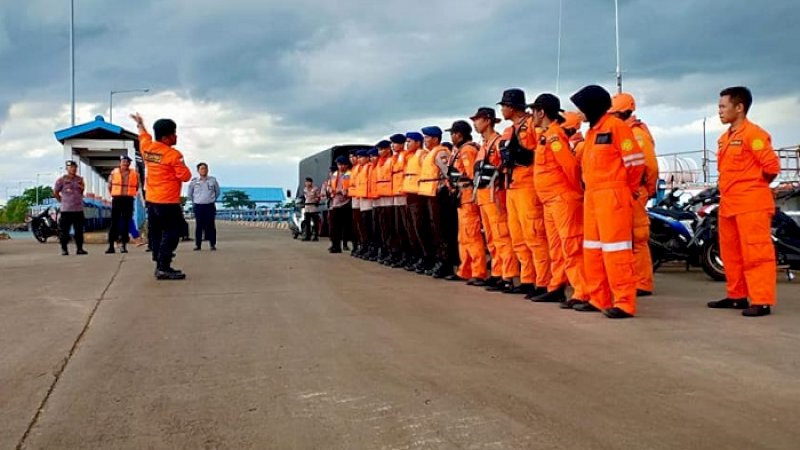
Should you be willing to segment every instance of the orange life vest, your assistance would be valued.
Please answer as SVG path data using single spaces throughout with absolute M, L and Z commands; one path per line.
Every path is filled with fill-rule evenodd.
M 393 194 L 393 158 L 390 156 L 378 160 L 375 170 L 377 170 L 377 195 L 380 197 L 391 197 Z
M 125 180 L 121 172 L 117 167 L 112 172 L 110 177 L 111 191 L 112 197 L 124 196 L 133 197 L 137 194 L 139 184 L 138 175 L 136 171 L 132 169 L 129 170 L 127 180 Z
M 446 179 L 445 175 L 440 168 L 439 164 L 447 165 L 450 155 L 448 148 L 440 145 L 435 147 L 426 154 L 422 160 L 421 165 L 421 169 L 418 182 L 418 194 L 424 196 L 432 197 L 436 195 L 437 190 Z
M 405 154 L 408 158 L 405 166 L 403 186 L 403 192 L 408 193 L 417 194 L 419 189 L 418 183 L 420 176 L 421 164 L 421 160 L 424 155 L 424 149 L 420 148 L 411 155 Z

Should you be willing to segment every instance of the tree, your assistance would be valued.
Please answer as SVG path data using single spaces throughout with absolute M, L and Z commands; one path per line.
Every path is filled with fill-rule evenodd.
M 239 190 L 231 190 L 224 193 L 222 197 L 222 203 L 226 208 L 239 209 L 243 207 L 246 208 L 255 208 L 255 203 L 250 200 L 248 195 L 246 192 Z
M 36 205 L 37 195 L 37 188 L 38 190 L 38 198 L 39 202 L 49 198 L 54 198 L 54 195 L 52 187 L 43 185 L 38 187 L 30 188 L 25 190 L 21 197 L 26 200 L 29 205 Z

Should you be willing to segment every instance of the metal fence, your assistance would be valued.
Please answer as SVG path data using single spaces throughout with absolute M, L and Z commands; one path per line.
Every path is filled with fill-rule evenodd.
M 221 209 L 216 211 L 216 219 L 224 221 L 267 222 L 288 222 L 294 210 L 293 208 L 274 208 L 272 209 L 239 210 L 233 209 Z

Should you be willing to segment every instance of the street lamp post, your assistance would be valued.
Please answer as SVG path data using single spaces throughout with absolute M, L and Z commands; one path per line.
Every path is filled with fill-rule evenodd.
M 74 30 L 74 0 L 70 0 L 70 33 L 69 37 L 70 51 L 70 82 L 71 104 L 71 126 L 75 127 L 75 53 Z
M 115 90 L 111 90 L 109 96 L 109 123 L 113 123 L 113 97 L 115 94 L 128 93 L 138 92 L 145 93 L 149 92 L 149 88 L 140 88 L 138 89 Z

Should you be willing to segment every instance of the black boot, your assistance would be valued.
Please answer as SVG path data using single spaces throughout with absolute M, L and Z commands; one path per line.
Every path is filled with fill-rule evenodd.
M 733 299 L 729 298 L 725 298 L 717 301 L 712 301 L 707 303 L 708 308 L 719 309 L 747 309 L 749 306 L 749 301 L 745 298 Z
M 528 294 L 524 297 L 529 300 L 530 300 L 537 296 L 544 294 L 547 292 L 546 288 L 533 285 Z
M 106 251 L 105 250 L 105 254 L 113 254 L 115 253 L 115 249 L 113 244 L 110 244 Z
M 510 282 L 509 285 L 503 292 L 506 294 L 526 294 L 533 288 L 532 284 L 525 283 L 515 286 Z
M 609 318 L 614 319 L 619 319 L 630 318 L 634 317 L 634 316 L 621 309 L 617 307 L 613 307 L 603 311 L 604 315 Z
M 771 314 L 771 307 L 768 305 L 753 305 L 748 308 L 742 311 L 742 315 L 746 317 L 756 317 L 765 316 Z
M 120 254 L 121 253 L 128 253 L 127 247 L 126 244 L 123 243 L 121 246 Z
M 600 310 L 587 301 L 577 305 L 574 305 L 572 309 L 576 311 L 583 312 L 600 312 Z
M 561 287 L 553 291 L 547 292 L 538 296 L 533 297 L 531 300 L 535 302 L 549 302 L 553 303 L 558 302 L 562 302 L 566 300 L 565 292 L 565 288 Z

